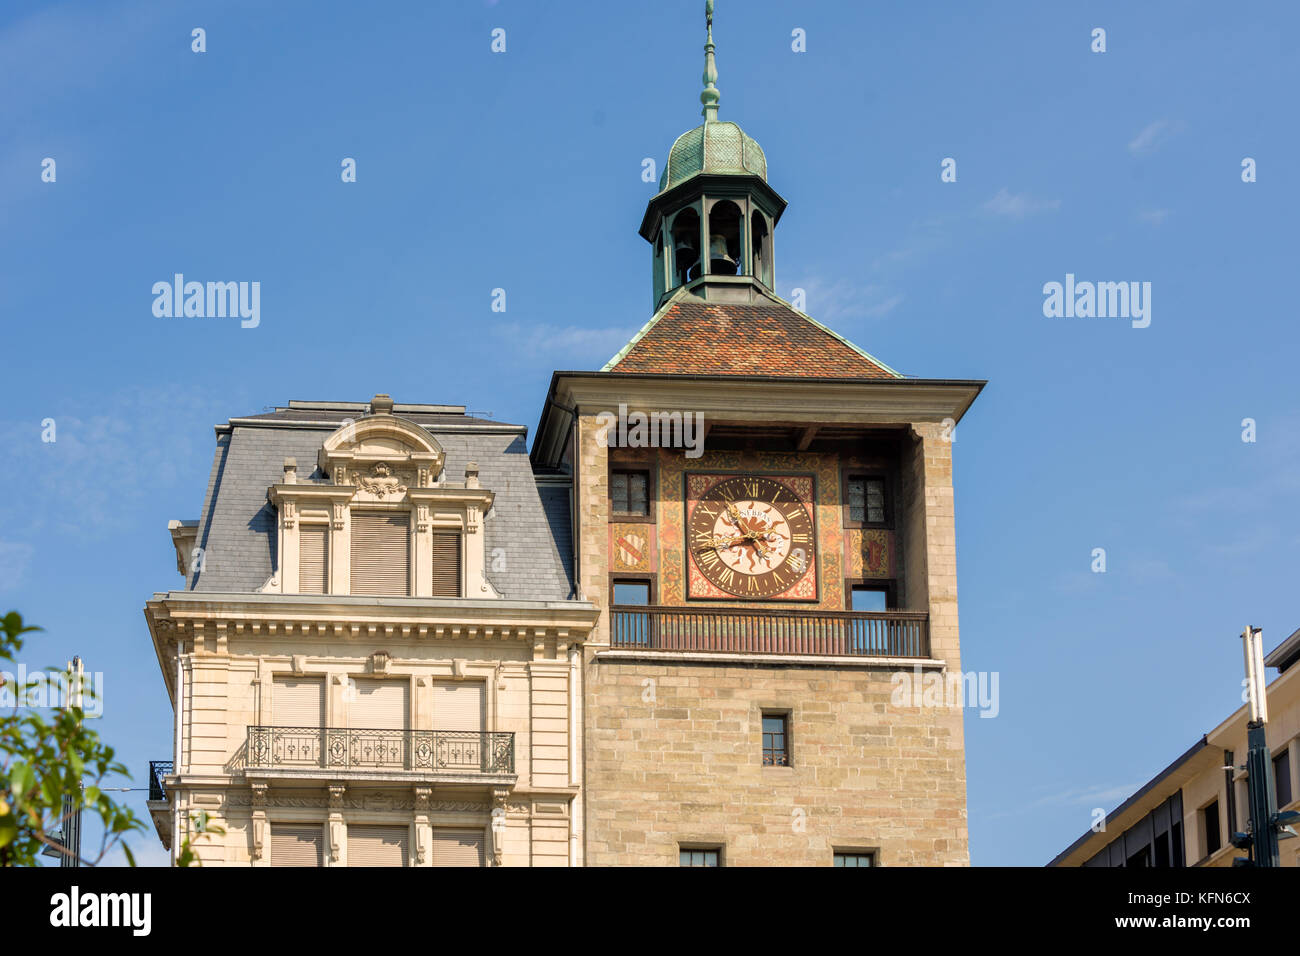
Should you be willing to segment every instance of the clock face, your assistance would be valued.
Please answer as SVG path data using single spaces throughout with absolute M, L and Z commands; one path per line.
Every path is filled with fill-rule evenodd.
M 698 571 L 719 590 L 738 597 L 767 598 L 787 592 L 808 575 L 814 556 L 813 525 L 806 502 L 782 481 L 764 477 L 737 476 L 725 478 L 708 488 L 694 505 L 688 520 L 688 545 Z

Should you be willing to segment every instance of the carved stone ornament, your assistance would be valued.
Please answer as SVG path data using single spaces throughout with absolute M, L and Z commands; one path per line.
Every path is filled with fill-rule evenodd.
M 369 493 L 382 500 L 387 497 L 400 497 L 407 492 L 407 476 L 394 471 L 387 462 L 377 462 L 372 466 L 370 475 L 357 477 L 357 485 L 363 491 Z

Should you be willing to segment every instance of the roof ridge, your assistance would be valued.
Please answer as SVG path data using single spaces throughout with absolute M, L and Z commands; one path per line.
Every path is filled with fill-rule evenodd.
M 760 309 L 777 307 L 795 316 L 804 323 L 826 335 L 860 358 L 864 359 L 886 377 L 902 379 L 907 377 L 847 338 L 796 307 L 770 290 L 757 284 L 753 287 L 770 303 L 734 303 L 709 301 L 693 295 L 686 286 L 679 287 L 619 351 L 604 364 L 600 371 L 605 372 L 615 371 L 617 366 L 626 359 L 638 343 L 644 339 L 679 305 L 688 304 L 707 310 L 718 309 L 724 315 L 730 308 L 753 308 Z

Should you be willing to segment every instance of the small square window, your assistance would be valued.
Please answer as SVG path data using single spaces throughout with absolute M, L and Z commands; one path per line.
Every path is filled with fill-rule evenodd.
M 875 854 L 867 851 L 834 851 L 833 865 L 837 867 L 870 867 L 875 865 Z
M 719 867 L 721 863 L 721 853 L 720 848 L 683 848 L 679 851 L 679 865 L 683 867 Z
M 762 761 L 764 766 L 790 766 L 790 759 L 788 741 L 788 715 L 782 714 L 765 713 L 762 717 Z
M 614 471 L 610 478 L 610 493 L 612 504 L 612 511 L 617 515 L 649 516 L 649 473 L 645 471 Z
M 846 501 L 849 523 L 857 525 L 885 525 L 888 519 L 886 483 L 884 478 L 857 475 L 846 478 Z

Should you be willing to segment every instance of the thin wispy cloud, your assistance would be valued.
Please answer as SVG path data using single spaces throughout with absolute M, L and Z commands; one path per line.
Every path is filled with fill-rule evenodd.
M 0 594 L 16 590 L 22 583 L 34 552 L 33 546 L 24 542 L 0 540 Z
M 878 284 L 861 283 L 846 279 L 828 281 L 819 276 L 809 276 L 791 284 L 793 288 L 802 288 L 805 293 L 804 312 L 820 322 L 832 324 L 871 318 L 880 318 L 892 312 L 906 297 L 901 293 L 893 292 Z
M 493 327 L 493 335 L 517 357 L 534 360 L 541 356 L 563 356 L 572 360 L 572 364 L 579 367 L 597 359 L 602 363 L 624 346 L 633 333 L 626 327 L 589 328 L 574 325 L 560 326 L 543 323 L 502 323 Z
M 1163 224 L 1173 212 L 1168 209 L 1145 209 L 1139 211 L 1137 215 L 1138 220 L 1144 223 L 1157 227 Z
M 1159 119 L 1147 125 L 1128 143 L 1128 150 L 1135 155 L 1144 155 L 1152 153 L 1162 146 L 1175 134 L 1182 128 L 1182 124 L 1165 119 Z
M 103 397 L 91 407 L 51 407 L 48 417 L 54 419 L 54 442 L 43 441 L 43 420 L 0 420 L 0 447 L 6 448 L 6 469 L 0 477 L 0 524 L 9 540 L 62 531 L 90 537 L 131 526 L 132 508 L 179 484 L 183 470 L 187 478 L 198 462 L 211 462 L 209 403 L 191 389 L 181 388 L 129 388 Z
M 1119 785 L 1105 784 L 1071 788 L 1047 794 L 1019 807 L 988 815 L 988 819 L 1017 816 L 1031 810 L 1056 807 L 1083 807 L 1089 810 L 1100 808 L 1106 811 L 1112 810 L 1121 802 L 1142 787 L 1142 783 Z
M 1024 219 L 1031 216 L 1056 210 L 1062 205 L 1060 199 L 1037 199 L 1026 193 L 1013 194 L 1004 186 L 992 197 L 983 204 L 982 208 L 987 212 L 997 216 L 1015 219 Z

